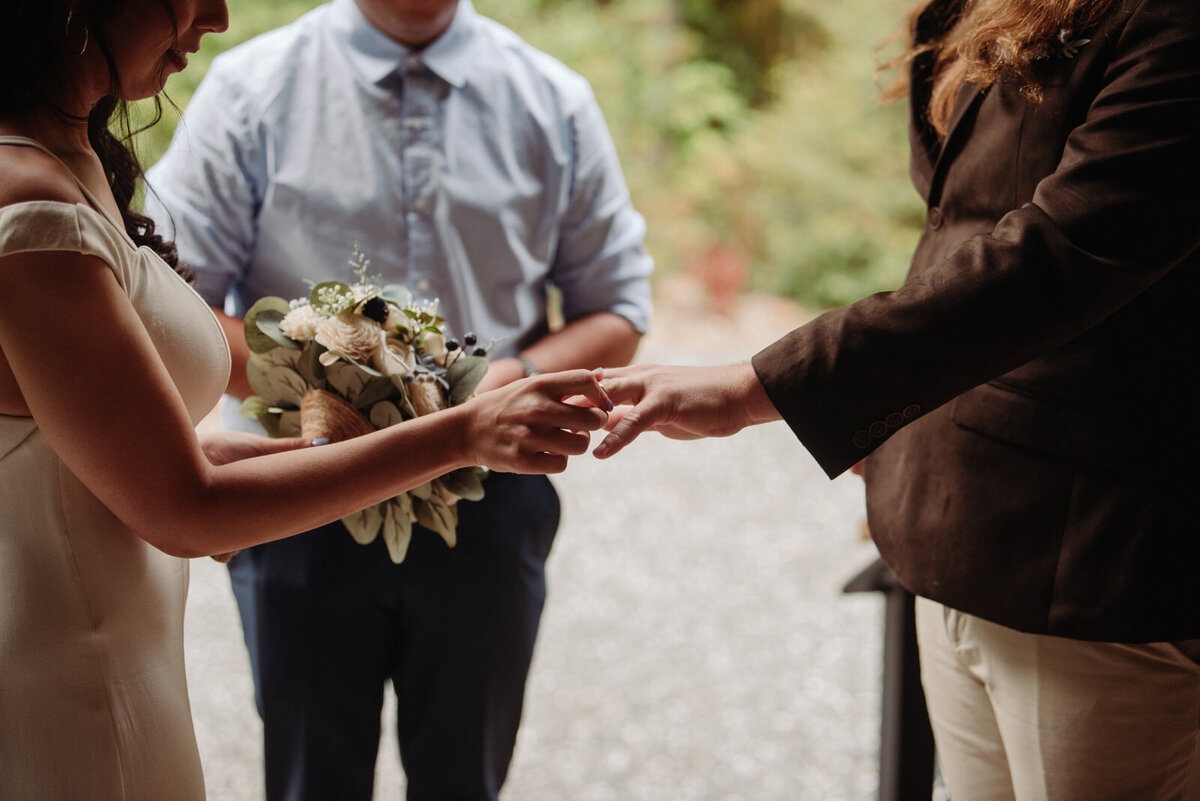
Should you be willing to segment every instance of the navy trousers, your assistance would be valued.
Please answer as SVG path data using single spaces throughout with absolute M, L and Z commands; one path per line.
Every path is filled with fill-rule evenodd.
M 368 546 L 357 545 L 340 523 L 238 553 L 229 566 L 251 660 L 258 708 L 264 724 L 265 780 L 267 801 L 370 801 L 380 732 L 380 711 L 388 679 L 398 695 L 400 756 L 407 777 L 409 801 L 496 801 L 510 763 L 522 709 L 524 688 L 545 595 L 544 565 L 556 532 L 560 508 L 556 493 L 545 477 L 492 474 L 483 501 L 459 503 L 458 545 L 450 550 L 438 535 L 416 526 L 404 564 L 391 564 L 381 538 Z

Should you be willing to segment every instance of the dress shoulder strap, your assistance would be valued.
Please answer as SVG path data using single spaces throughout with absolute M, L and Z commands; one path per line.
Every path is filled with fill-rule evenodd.
M 84 183 L 59 157 L 44 145 L 36 140 L 28 137 L 8 135 L 0 135 L 0 145 L 26 146 L 39 150 L 57 161 L 75 182 L 93 209 L 99 213 L 122 234 L 124 238 L 128 239 L 123 224 L 115 220 Z

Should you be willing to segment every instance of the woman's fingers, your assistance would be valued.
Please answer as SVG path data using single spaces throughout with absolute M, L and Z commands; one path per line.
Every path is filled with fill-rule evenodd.
M 523 456 L 519 463 L 513 466 L 511 472 L 530 474 L 555 474 L 563 472 L 566 468 L 568 463 L 568 457 L 560 454 L 546 453 L 531 453 Z
M 594 371 L 582 370 L 570 370 L 559 372 L 542 374 L 526 380 L 527 386 L 533 388 L 558 402 L 562 402 L 574 396 L 581 396 L 588 399 L 596 408 L 607 410 L 611 403 Z
M 522 449 L 528 452 L 545 452 L 566 455 L 580 455 L 586 452 L 590 444 L 590 435 L 583 432 L 558 429 L 538 429 L 532 431 L 522 444 Z
M 531 427 L 565 429 L 575 431 L 592 431 L 601 429 L 606 425 L 609 414 L 597 408 L 575 406 L 562 402 L 554 402 L 537 410 L 536 416 L 531 422 Z

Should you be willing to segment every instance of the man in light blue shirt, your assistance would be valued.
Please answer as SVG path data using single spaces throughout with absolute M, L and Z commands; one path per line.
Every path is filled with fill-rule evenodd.
M 304 280 L 349 279 L 348 256 L 357 241 L 371 260 L 371 271 L 439 303 L 452 331 L 497 341 L 482 392 L 537 371 L 627 364 L 649 320 L 649 258 L 643 248 L 644 222 L 632 207 L 601 113 L 586 81 L 459 0 L 334 0 L 290 24 L 219 56 L 189 105 L 168 154 L 150 172 L 149 212 L 176 236 L 182 259 L 197 269 L 197 288 L 221 313 L 236 359 L 230 394 L 247 395 L 240 313 L 262 295 L 306 295 Z M 436 534 L 417 528 L 404 565 L 392 565 L 381 541 L 359 547 L 340 524 L 243 552 L 230 565 L 264 722 L 267 798 L 370 800 L 384 686 L 390 678 L 400 701 L 399 737 L 410 799 L 495 800 L 510 762 L 545 587 L 543 570 L 558 521 L 558 499 L 545 477 L 492 475 L 483 502 L 460 504 L 458 546 L 448 550 Z M 560 289 L 565 327 L 549 331 L 545 303 L 548 283 Z M 227 405 L 226 424 L 244 425 Z

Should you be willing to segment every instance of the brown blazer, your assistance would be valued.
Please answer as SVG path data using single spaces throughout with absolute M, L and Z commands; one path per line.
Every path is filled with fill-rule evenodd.
M 1200 396 L 1185 388 L 1200 366 L 1200 5 L 1195 0 L 1123 0 L 1097 29 L 1073 34 L 1090 40 L 1072 59 L 1063 51 L 1043 61 L 1044 103 L 1030 106 L 1009 84 L 961 91 L 944 145 L 924 121 L 929 61 L 913 65 L 911 177 L 928 204 L 926 225 L 904 286 L 823 315 L 754 356 L 753 364 L 774 405 L 831 477 L 865 457 L 869 524 L 883 558 L 912 592 L 1020 630 L 1086 639 L 1132 642 L 1200 638 Z M 918 26 L 919 37 L 939 23 L 928 13 Z

